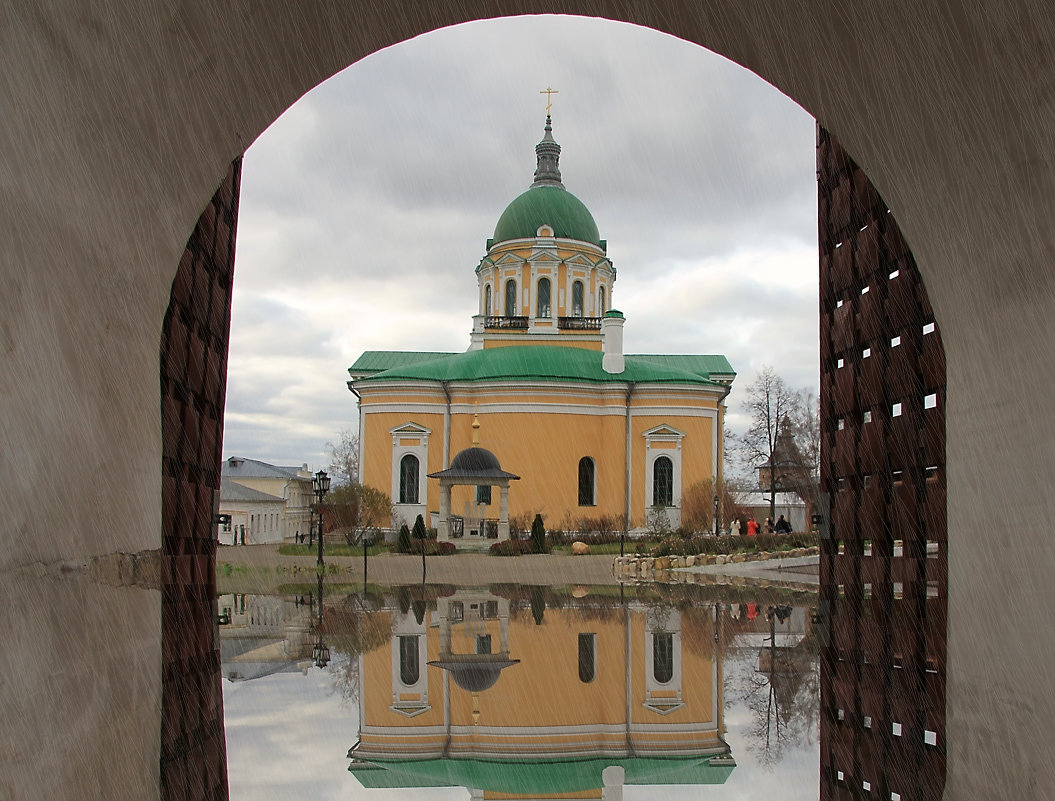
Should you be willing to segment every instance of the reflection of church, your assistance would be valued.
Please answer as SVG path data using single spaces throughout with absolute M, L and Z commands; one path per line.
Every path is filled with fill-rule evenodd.
M 508 517 L 542 514 L 551 526 L 573 525 L 607 516 L 609 530 L 619 529 L 625 515 L 632 529 L 650 523 L 678 527 L 681 519 L 681 497 L 692 484 L 721 476 L 724 401 L 735 374 L 721 355 L 632 355 L 623 353 L 624 315 L 611 307 L 616 273 L 591 212 L 563 186 L 558 162 L 560 151 L 547 116 L 544 139 L 536 146 L 537 166 L 532 185 L 505 208 L 476 270 L 478 297 L 469 350 L 463 353 L 366 351 L 350 369 L 350 387 L 360 398 L 360 474 L 364 482 L 392 495 L 398 520 L 412 523 L 418 513 L 441 531 L 441 538 L 485 539 L 506 530 Z M 426 478 L 452 466 L 452 457 L 470 445 L 475 414 L 479 415 L 482 445 L 521 480 L 509 492 L 507 510 L 488 484 L 454 486 L 449 509 L 441 510 L 441 487 Z
M 723 784 L 735 766 L 724 738 L 721 659 L 717 656 L 718 623 L 711 607 L 682 612 L 675 608 L 641 604 L 595 606 L 565 597 L 560 608 L 545 608 L 541 587 L 529 605 L 478 589 L 463 589 L 438 601 L 436 612 L 422 616 L 389 608 L 392 635 L 388 645 L 360 656 L 361 738 L 350 752 L 352 773 L 367 788 L 457 786 L 469 787 L 474 798 L 602 797 L 602 787 L 626 784 Z

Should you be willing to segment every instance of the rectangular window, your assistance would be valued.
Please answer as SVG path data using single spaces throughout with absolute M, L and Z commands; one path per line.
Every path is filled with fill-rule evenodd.
M 673 652 L 673 633 L 653 633 L 653 674 L 656 681 L 661 684 L 670 682 L 673 676 L 674 657 Z
M 592 682 L 595 676 L 596 662 L 596 633 L 579 633 L 578 638 L 578 670 L 580 681 L 584 683 Z
M 477 635 L 476 640 L 476 654 L 480 655 L 492 653 L 491 635 Z
M 477 485 L 476 488 L 476 504 L 491 505 L 491 486 Z
M 412 686 L 417 683 L 420 673 L 418 645 L 418 636 L 404 636 L 399 636 L 400 680 L 404 686 Z

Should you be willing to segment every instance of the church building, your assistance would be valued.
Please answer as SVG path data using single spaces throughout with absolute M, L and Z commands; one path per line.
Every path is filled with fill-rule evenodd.
M 476 271 L 479 297 L 466 353 L 368 351 L 349 368 L 349 388 L 359 399 L 360 475 L 363 482 L 391 494 L 396 509 L 394 524 L 412 523 L 418 513 L 446 539 L 462 544 L 508 536 L 510 517 L 529 520 L 540 512 L 548 528 L 618 530 L 679 527 L 683 493 L 694 484 L 721 477 L 724 402 L 736 374 L 722 355 L 631 355 L 623 350 L 624 315 L 613 307 L 616 272 L 592 214 L 563 184 L 559 167 L 560 145 L 553 139 L 550 115 L 537 148 L 534 183 L 503 210 Z

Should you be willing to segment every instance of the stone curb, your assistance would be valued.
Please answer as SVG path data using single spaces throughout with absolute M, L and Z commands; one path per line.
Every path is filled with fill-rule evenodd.
M 695 577 L 704 575 L 687 569 L 711 566 L 736 565 L 758 562 L 783 561 L 819 555 L 819 547 L 809 547 L 776 552 L 762 552 L 713 555 L 699 555 L 654 557 L 639 555 L 617 556 L 613 562 L 613 572 L 619 581 L 643 582 L 647 581 L 670 582 L 688 582 L 699 581 Z

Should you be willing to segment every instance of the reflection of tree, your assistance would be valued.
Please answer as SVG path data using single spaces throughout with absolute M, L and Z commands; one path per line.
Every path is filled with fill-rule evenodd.
M 325 608 L 322 629 L 328 643 L 336 656 L 330 667 L 334 680 L 335 687 L 346 700 L 357 700 L 359 687 L 359 655 L 369 652 L 390 642 L 392 622 L 391 614 L 379 611 L 368 611 L 357 596 L 349 596 Z
M 775 640 L 781 626 L 777 609 L 790 615 L 790 607 L 769 607 L 770 634 L 761 649 L 740 649 L 737 658 L 740 663 L 741 684 L 737 689 L 752 715 L 752 722 L 746 732 L 749 749 L 758 755 L 760 765 L 773 766 L 783 758 L 785 748 L 811 745 L 816 741 L 819 712 L 819 680 L 818 645 L 815 633 L 811 630 L 794 647 L 778 646 Z

